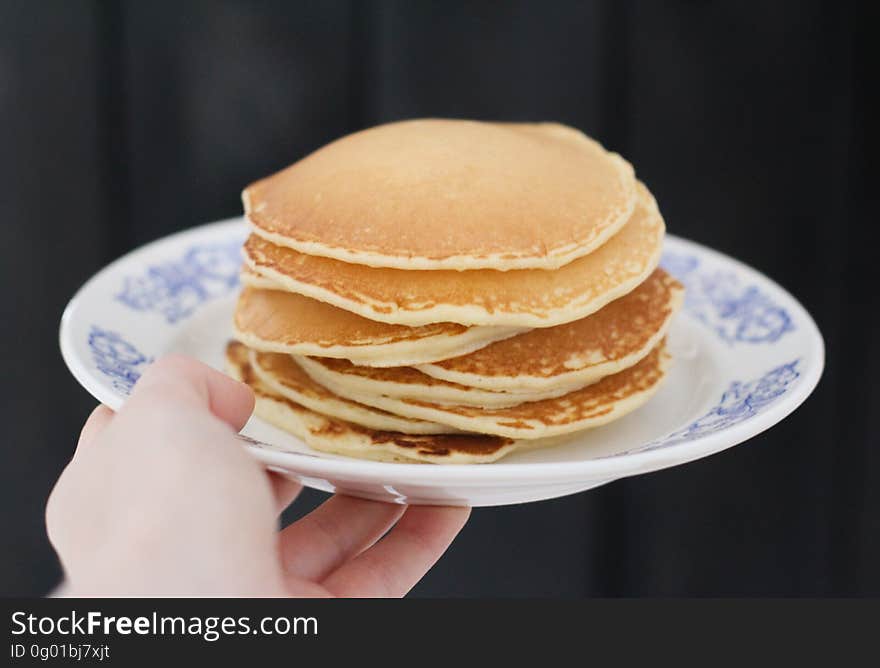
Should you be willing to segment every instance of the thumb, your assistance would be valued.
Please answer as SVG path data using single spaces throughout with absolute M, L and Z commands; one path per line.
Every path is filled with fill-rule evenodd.
M 179 355 L 169 355 L 154 362 L 137 382 L 128 404 L 137 405 L 172 400 L 180 407 L 196 410 L 208 410 L 236 431 L 240 430 L 248 420 L 254 408 L 254 395 L 248 386 L 233 379 L 194 359 Z

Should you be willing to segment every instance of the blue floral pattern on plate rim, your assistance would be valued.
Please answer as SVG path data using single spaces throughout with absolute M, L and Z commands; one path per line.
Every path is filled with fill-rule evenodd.
M 727 345 L 775 343 L 796 328 L 792 316 L 759 288 L 753 284 L 743 283 L 737 274 L 731 271 L 710 267 L 695 254 L 666 250 L 661 261 L 662 266 L 686 286 L 684 310 L 707 326 Z
M 119 333 L 93 325 L 88 336 L 88 344 L 96 368 L 109 379 L 113 387 L 125 395 L 129 395 L 133 387 L 139 378 L 144 368 L 152 362 L 153 358 L 142 353 L 132 344 L 124 339 Z
M 695 440 L 701 437 L 730 428 L 753 417 L 777 401 L 802 376 L 799 367 L 802 359 L 799 358 L 770 370 L 757 379 L 747 382 L 733 381 L 723 393 L 718 403 L 699 418 L 686 426 L 665 437 L 637 447 L 610 455 L 616 457 L 651 451 Z
M 239 274 L 242 262 L 241 253 L 242 239 L 236 239 L 220 243 L 202 243 L 192 245 L 177 259 L 149 265 L 140 275 L 126 276 L 115 298 L 130 309 L 141 312 L 155 312 L 161 315 L 168 324 L 174 324 L 190 316 L 202 305 L 214 299 L 227 295 L 239 287 Z

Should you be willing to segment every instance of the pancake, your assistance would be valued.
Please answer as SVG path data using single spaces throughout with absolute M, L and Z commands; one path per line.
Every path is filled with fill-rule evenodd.
M 357 458 L 390 462 L 448 464 L 471 464 L 493 462 L 517 449 L 539 447 L 557 444 L 561 439 L 522 441 L 500 437 L 476 434 L 453 434 L 415 435 L 369 429 L 313 411 L 278 394 L 259 380 L 248 362 L 249 352 L 241 343 L 231 342 L 227 348 L 227 371 L 233 377 L 249 385 L 256 395 L 255 415 L 269 423 L 300 438 L 310 447 L 316 450 Z
M 450 323 L 437 323 L 414 328 L 377 322 L 325 303 L 298 294 L 274 290 L 257 289 L 247 286 L 240 293 L 234 316 L 234 337 L 254 350 L 347 359 L 362 365 L 383 366 L 403 366 L 437 361 L 466 354 L 491 343 L 518 333 L 521 329 L 502 327 L 468 327 Z M 246 272 L 242 275 L 246 283 L 253 281 L 255 276 Z
M 398 122 L 372 128 L 338 139 L 285 169 L 247 187 L 242 194 L 245 211 L 257 234 L 274 243 L 305 253 L 368 266 L 414 270 L 525 269 L 556 269 L 597 249 L 623 226 L 635 206 L 634 172 L 630 164 L 573 128 L 553 123 L 531 124 L 490 123 L 461 120 L 426 119 Z
M 278 290 L 282 288 L 274 281 L 255 272 L 246 265 L 241 268 L 239 278 L 242 286 L 250 287 L 262 290 Z
M 498 392 L 466 386 L 431 377 L 411 367 L 375 368 L 354 365 L 347 361 L 316 357 L 296 357 L 297 363 L 319 384 L 343 388 L 345 392 L 357 396 L 369 394 L 448 405 L 471 406 L 483 408 L 502 408 L 558 396 L 568 392 L 571 388 L 564 388 L 527 392 Z
M 663 338 L 683 296 L 683 287 L 662 269 L 657 269 L 646 281 L 632 292 L 584 319 L 552 328 L 536 329 L 488 346 L 466 356 L 415 368 L 368 368 L 345 361 L 316 357 L 296 360 L 319 384 L 335 387 L 353 396 L 376 395 L 448 405 L 500 408 L 561 396 L 632 366 L 645 357 Z
M 452 406 L 364 393 L 354 393 L 328 379 L 325 387 L 337 395 L 402 416 L 450 425 L 464 431 L 496 435 L 519 439 L 543 438 L 566 434 L 601 425 L 617 419 L 645 403 L 658 388 L 668 368 L 669 357 L 665 350 L 665 342 L 661 343 L 636 365 L 583 388 L 555 398 L 521 404 L 507 408 L 489 409 L 467 406 Z M 260 362 L 272 353 L 256 355 Z M 304 358 L 293 358 L 300 362 L 309 362 Z
M 418 365 L 418 370 L 434 378 L 459 385 L 499 392 L 547 392 L 563 388 L 576 389 L 632 366 L 650 352 L 665 335 L 673 318 L 683 302 L 683 286 L 662 269 L 658 268 L 639 287 L 587 317 L 557 327 L 536 329 L 490 345 L 468 355 L 430 364 Z
M 249 363 L 257 378 L 274 392 L 316 412 L 372 429 L 387 431 L 397 431 L 410 434 L 432 434 L 456 432 L 457 429 L 416 418 L 407 418 L 349 400 L 335 394 L 311 379 L 293 360 L 289 355 L 249 351 Z
M 526 328 L 555 326 L 583 318 L 631 291 L 647 278 L 658 264 L 665 226 L 654 199 L 643 185 L 639 184 L 639 201 L 633 216 L 621 230 L 597 250 L 554 271 L 536 269 L 502 272 L 492 270 L 456 271 L 407 271 L 399 269 L 373 268 L 305 254 L 275 245 L 256 235 L 251 235 L 244 247 L 245 262 L 254 271 L 275 281 L 287 291 L 299 293 L 380 322 L 416 326 L 439 322 L 450 322 L 466 325 L 519 327 Z

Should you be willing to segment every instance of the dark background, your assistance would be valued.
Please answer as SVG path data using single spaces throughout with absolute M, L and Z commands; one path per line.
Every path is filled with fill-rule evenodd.
M 689 465 L 620 482 L 584 494 L 526 506 L 479 510 L 452 549 L 414 592 L 439 596 L 880 595 L 880 410 L 877 281 L 877 110 L 867 97 L 878 82 L 869 51 L 876 25 L 866 3 L 564 2 L 0 2 L 0 213 L 2 404 L 0 594 L 44 594 L 60 573 L 41 523 L 44 502 L 94 401 L 66 373 L 55 341 L 61 309 L 79 285 L 101 266 L 135 246 L 188 226 L 240 213 L 240 188 L 342 134 L 391 119 L 425 116 L 561 121 L 581 128 L 630 159 L 658 198 L 671 232 L 714 246 L 753 265 L 791 290 L 814 315 L 827 341 L 827 371 L 815 394 L 789 419 L 746 445 Z M 294 515 L 323 499 L 307 491 Z

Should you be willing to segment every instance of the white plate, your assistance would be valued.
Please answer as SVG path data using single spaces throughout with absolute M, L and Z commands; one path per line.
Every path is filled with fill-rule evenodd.
M 688 462 L 738 444 L 772 426 L 793 411 L 815 389 L 824 365 L 824 343 L 812 318 L 792 296 L 763 275 L 730 258 L 689 241 L 668 236 L 662 265 L 687 286 L 686 304 L 668 336 L 674 365 L 662 388 L 648 404 L 620 420 L 586 432 L 564 445 L 511 455 L 498 463 L 460 466 L 380 463 L 317 453 L 297 439 L 255 418 L 247 424 L 244 433 L 272 446 L 250 448 L 257 459 L 313 488 L 403 503 L 486 506 L 528 502 L 580 492 L 617 479 Z M 221 370 L 238 284 L 240 246 L 247 232 L 243 221 L 236 219 L 195 228 L 149 244 L 112 263 L 86 283 L 68 305 L 61 322 L 60 343 L 63 357 L 74 376 L 98 400 L 117 410 L 148 363 L 169 351 L 190 354 Z

